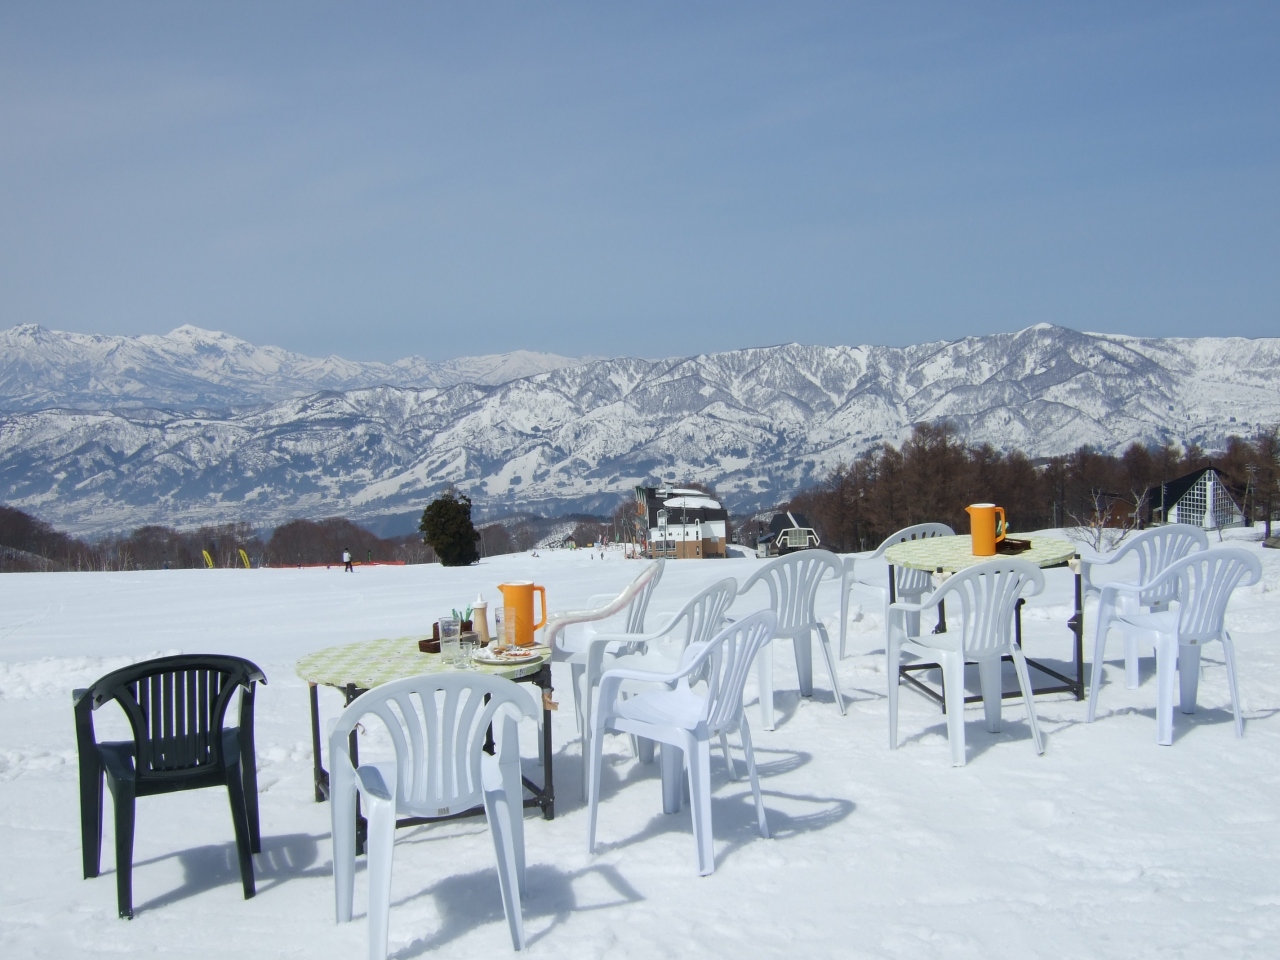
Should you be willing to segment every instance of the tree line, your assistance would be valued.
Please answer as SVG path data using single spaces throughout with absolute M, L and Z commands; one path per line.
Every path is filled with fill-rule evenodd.
M 953 424 L 919 424 L 901 447 L 886 443 L 866 452 L 851 463 L 841 463 L 821 481 L 799 493 L 782 508 L 805 513 L 827 547 L 843 553 L 871 549 L 896 530 L 921 522 L 940 521 L 959 531 L 968 530 L 967 504 L 990 501 L 1004 507 L 1011 531 L 1088 525 L 1109 520 L 1139 524 L 1149 521 L 1153 507 L 1147 492 L 1203 466 L 1219 469 L 1246 516 L 1264 520 L 1269 538 L 1271 518 L 1280 507 L 1280 447 L 1275 426 L 1251 438 L 1229 437 L 1224 451 L 1210 455 L 1194 444 L 1186 448 L 1132 444 L 1118 457 L 1085 445 L 1069 454 L 1034 462 L 1020 451 L 1000 452 L 989 444 L 969 445 L 961 442 Z
M 242 550 L 253 566 L 291 566 L 341 563 L 342 551 L 349 550 L 356 561 L 427 563 L 439 560 L 436 551 L 417 533 L 385 539 L 340 516 L 318 520 L 299 519 L 277 526 L 266 540 L 247 523 L 208 525 L 189 531 L 161 525 L 146 525 L 127 533 L 90 540 L 70 535 L 23 511 L 0 504 L 0 572 L 135 570 L 205 568 L 205 552 L 215 567 L 243 566 Z M 501 523 L 480 527 L 478 547 L 486 557 L 515 551 L 518 547 Z

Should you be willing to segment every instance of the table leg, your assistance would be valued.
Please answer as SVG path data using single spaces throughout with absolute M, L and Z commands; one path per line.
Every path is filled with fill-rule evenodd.
M 329 776 L 322 763 L 320 728 L 318 702 L 318 688 L 316 683 L 309 683 L 309 691 L 313 756 L 313 777 L 315 802 L 323 802 L 329 797 Z
M 541 791 L 534 790 L 545 819 L 554 820 L 554 799 L 551 698 L 553 692 L 550 663 L 549 661 L 543 665 L 533 682 L 542 692 L 543 721 L 540 751 L 544 774 L 544 781 Z
M 1068 624 L 1074 635 L 1074 651 L 1076 671 L 1075 688 L 1075 696 L 1078 701 L 1084 699 L 1083 643 L 1084 624 L 1082 596 L 1082 580 L 1081 575 L 1078 571 L 1074 576 L 1074 597 L 1075 607 Z M 1075 559 L 1080 559 L 1078 553 Z

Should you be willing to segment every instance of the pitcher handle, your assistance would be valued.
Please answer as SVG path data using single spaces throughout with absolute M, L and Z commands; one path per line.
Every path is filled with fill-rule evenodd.
M 545 587 L 534 585 L 533 590 L 541 595 L 541 619 L 531 628 L 535 631 L 545 626 L 547 614 L 547 608 L 545 592 Z
M 996 506 L 994 511 L 1000 516 L 996 525 L 997 534 L 995 538 L 996 543 L 1005 540 L 1007 524 L 1005 516 L 1005 512 L 1002 507 Z

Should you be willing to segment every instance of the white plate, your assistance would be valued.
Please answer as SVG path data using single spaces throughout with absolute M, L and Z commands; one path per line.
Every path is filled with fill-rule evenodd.
M 546 647 L 534 647 L 515 655 L 506 654 L 496 655 L 485 652 L 477 652 L 472 656 L 475 661 L 483 664 L 500 666 L 509 665 L 518 665 L 527 663 L 537 660 L 541 654 L 546 651 Z

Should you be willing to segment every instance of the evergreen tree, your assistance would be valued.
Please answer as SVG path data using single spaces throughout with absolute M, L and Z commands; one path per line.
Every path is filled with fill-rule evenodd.
M 450 489 L 426 507 L 419 525 L 425 543 L 433 548 L 444 566 L 462 566 L 477 562 L 479 558 L 476 546 L 478 535 L 471 520 L 471 499 Z

